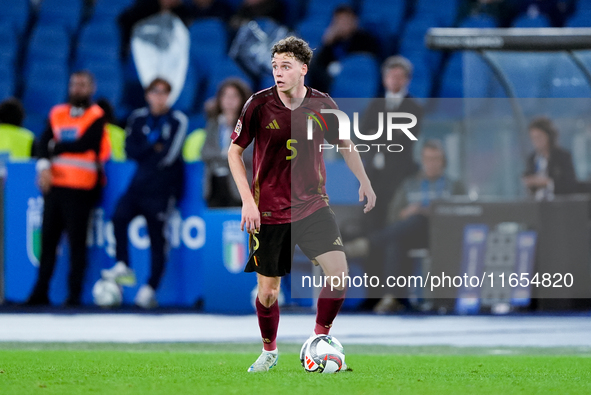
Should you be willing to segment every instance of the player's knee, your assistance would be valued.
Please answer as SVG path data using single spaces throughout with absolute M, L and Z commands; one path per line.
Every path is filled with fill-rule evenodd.
M 259 300 L 265 307 L 269 307 L 274 304 L 278 297 L 279 293 L 279 289 L 271 288 L 273 287 L 259 287 L 258 296 Z

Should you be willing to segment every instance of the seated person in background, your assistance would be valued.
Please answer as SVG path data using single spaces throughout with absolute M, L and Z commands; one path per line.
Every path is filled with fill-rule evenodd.
M 226 22 L 229 19 L 231 14 L 230 9 L 227 4 L 220 0 L 193 0 L 189 6 L 189 14 L 192 19 L 207 18 L 219 18 Z
M 10 160 L 19 159 L 27 159 L 31 157 L 34 138 L 34 134 L 30 131 L 22 127 L 22 125 L 25 115 L 24 109 L 20 101 L 15 98 L 9 98 L 0 103 L 0 153 L 7 152 Z
M 121 32 L 121 55 L 125 57 L 128 54 L 130 41 L 133 27 L 137 22 L 160 12 L 170 12 L 178 16 L 187 26 L 192 19 L 193 12 L 189 6 L 184 4 L 182 0 L 136 0 L 134 4 L 124 10 L 118 17 L 118 22 Z
M 380 51 L 379 45 L 375 37 L 359 28 L 358 17 L 353 8 L 347 5 L 343 5 L 336 8 L 333 14 L 331 23 L 325 31 L 322 40 L 322 46 L 311 68 L 310 81 L 310 85 L 315 86 L 322 91 L 328 91 L 330 87 L 330 78 L 339 73 L 332 70 L 335 64 L 346 56 L 355 53 L 367 53 L 378 56 Z
M 445 153 L 440 142 L 436 140 L 427 140 L 422 147 L 421 166 L 421 172 L 405 180 L 395 195 L 394 200 L 390 202 L 386 227 L 371 234 L 367 237 L 359 238 L 345 244 L 345 252 L 349 258 L 361 257 L 367 255 L 372 248 L 385 248 L 384 278 L 380 281 L 385 282 L 388 276 L 412 275 L 412 267 L 406 262 L 410 249 L 427 248 L 429 239 L 429 225 L 430 205 L 434 200 L 447 198 L 453 195 L 464 195 L 464 188 L 460 182 L 452 180 L 444 174 L 446 161 Z M 393 295 L 388 294 L 375 306 L 374 312 L 381 313 L 396 311 L 400 306 Z
M 557 145 L 558 135 L 558 130 L 550 119 L 546 117 L 536 117 L 529 125 L 529 136 L 535 151 L 527 158 L 526 168 L 523 179 L 524 184 L 535 198 L 537 200 L 543 200 L 552 199 L 554 195 L 576 193 L 578 185 L 576 178 L 571 155 L 568 151 L 562 148 Z
M 244 0 L 234 16 L 233 15 L 230 21 L 230 26 L 234 29 L 238 29 L 241 25 L 250 21 L 251 20 L 259 18 L 269 18 L 279 23 L 282 21 L 283 13 L 281 2 L 278 0 Z
M 230 174 L 228 159 L 228 148 L 231 142 L 231 135 L 235 127 L 241 111 L 251 94 L 251 90 L 245 82 L 236 78 L 230 78 L 223 81 L 217 92 L 215 99 L 210 102 L 207 111 L 208 118 L 206 126 L 206 137 L 201 154 L 201 159 L 207 164 L 204 180 L 204 196 L 210 207 L 218 207 L 241 206 L 241 200 L 236 186 Z M 252 148 L 245 154 L 249 156 L 245 161 L 248 167 L 247 172 L 252 173 Z

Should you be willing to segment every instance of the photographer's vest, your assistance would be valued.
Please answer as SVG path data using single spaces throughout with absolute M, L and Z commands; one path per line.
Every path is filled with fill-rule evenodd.
M 105 159 L 103 153 L 105 148 L 103 140 L 100 148 L 101 154 L 99 159 L 96 151 L 90 150 L 80 153 L 64 153 L 54 156 L 51 160 L 52 186 L 89 190 L 93 189 L 97 185 L 100 162 Z M 84 111 L 80 116 L 74 117 L 71 113 L 72 106 L 68 103 L 53 107 L 49 119 L 53 133 L 55 142 L 72 142 L 81 138 L 91 125 L 103 116 L 103 110 L 97 105 L 93 105 Z

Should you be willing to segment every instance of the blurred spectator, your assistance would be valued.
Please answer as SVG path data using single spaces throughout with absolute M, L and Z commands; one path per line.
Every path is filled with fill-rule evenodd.
M 71 74 L 69 85 L 69 103 L 55 106 L 50 112 L 48 126 L 39 140 L 39 159 L 37 163 L 38 185 L 44 197 L 44 206 L 42 227 L 41 253 L 38 277 L 32 293 L 27 302 L 28 305 L 45 305 L 49 303 L 48 294 L 49 283 L 53 273 L 56 259 L 56 252 L 63 230 L 67 233 L 70 249 L 69 295 L 66 303 L 67 307 L 80 305 L 80 299 L 87 260 L 86 239 L 90 211 L 98 199 L 102 183 L 102 163 L 108 159 L 109 152 L 104 127 L 105 122 L 102 109 L 91 101 L 95 88 L 94 77 L 85 70 Z
M 568 151 L 558 146 L 558 131 L 553 122 L 548 117 L 540 117 L 533 119 L 528 128 L 530 139 L 535 151 L 528 156 L 526 164 L 526 168 L 523 179 L 523 183 L 537 200 L 541 200 L 552 199 L 554 195 L 568 194 L 577 192 L 578 184 L 576 178 L 571 155 Z
M 217 92 L 215 99 L 210 105 L 207 112 L 208 118 L 206 128 L 206 137 L 201 156 L 207 167 L 204 179 L 204 195 L 210 207 L 241 206 L 241 199 L 230 172 L 227 154 L 231 143 L 231 136 L 242 109 L 252 92 L 246 83 L 240 79 L 230 78 L 223 81 Z M 248 173 L 252 174 L 252 148 L 245 153 L 245 163 Z
M 333 14 L 331 23 L 325 31 L 322 40 L 322 46 L 310 69 L 310 85 L 314 86 L 321 91 L 329 91 L 330 85 L 331 77 L 337 74 L 340 70 L 337 63 L 349 54 L 366 52 L 378 56 L 380 51 L 378 41 L 369 33 L 359 28 L 359 24 L 358 17 L 353 8 L 347 5 L 343 5 L 336 8 Z
M 370 228 L 380 228 L 384 225 L 388 206 L 383 203 L 391 201 L 397 189 L 404 179 L 417 172 L 419 168 L 413 158 L 413 150 L 414 144 L 399 128 L 392 133 L 392 140 L 388 141 L 385 129 L 379 139 L 372 142 L 376 144 L 399 144 L 405 148 L 400 152 L 393 153 L 386 151 L 379 152 L 372 150 L 362 155 L 368 175 L 376 193 L 382 203 L 377 205 L 367 216 Z M 413 72 L 413 66 L 408 59 L 401 56 L 393 56 L 386 59 L 382 66 L 382 82 L 385 92 L 385 98 L 376 99 L 371 102 L 363 115 L 361 129 L 364 134 L 373 134 L 379 129 L 379 113 L 382 113 L 382 126 L 387 127 L 387 112 L 400 112 L 411 113 L 417 117 L 417 125 L 409 130 L 414 136 L 419 137 L 421 130 L 421 122 L 423 114 L 423 109 L 412 97 L 408 92 L 408 88 Z M 406 118 L 399 123 L 409 123 Z
M 9 155 L 9 159 L 27 159 L 31 157 L 34 138 L 34 134 L 30 131 L 22 127 L 22 125 L 25 115 L 24 109 L 20 101 L 15 98 L 10 98 L 0 103 L 0 152 L 7 152 Z
M 129 50 L 129 45 L 133 27 L 137 22 L 155 14 L 162 12 L 171 12 L 176 15 L 186 24 L 190 22 L 194 13 L 188 5 L 184 4 L 182 0 L 137 0 L 134 4 L 118 16 L 118 21 L 121 31 L 122 38 L 121 45 L 122 55 L 126 56 Z
M 261 18 L 269 18 L 279 23 L 281 21 L 283 14 L 282 6 L 279 0 L 244 0 L 237 11 L 232 17 L 230 21 L 230 24 L 233 29 L 238 29 L 241 25 L 250 21 L 251 20 Z
M 164 269 L 167 247 L 164 235 L 164 230 L 168 217 L 176 202 L 181 196 L 184 177 L 184 168 L 181 152 L 186 133 L 187 119 L 183 112 L 171 110 L 166 104 L 171 90 L 170 83 L 163 79 L 157 78 L 146 88 L 146 100 L 149 108 L 142 108 L 133 112 L 128 120 L 127 129 L 126 150 L 128 158 L 137 161 L 137 169 L 125 193 L 119 200 L 113 217 L 114 231 L 116 242 L 116 263 L 112 268 L 101 271 L 103 279 L 116 281 L 122 285 L 135 285 L 135 272 L 129 266 L 127 227 L 134 217 L 141 215 L 145 216 L 151 245 L 151 271 L 148 283 L 140 287 L 135 299 L 135 304 L 143 308 L 152 308 L 157 306 L 155 292 L 160 282 Z
M 97 101 L 97 105 L 103 109 L 106 125 L 111 147 L 111 158 L 113 161 L 122 162 L 126 160 L 125 145 L 126 134 L 124 130 L 116 124 L 113 109 L 111 105 L 107 99 L 102 98 Z
M 464 187 L 460 182 L 452 180 L 444 174 L 446 162 L 445 153 L 439 141 L 429 140 L 424 143 L 422 150 L 420 173 L 405 180 L 395 197 L 390 203 L 387 217 L 388 225 L 383 229 L 372 233 L 367 237 L 359 238 L 345 244 L 345 251 L 349 258 L 364 256 L 374 249 L 384 248 L 385 252 L 384 279 L 389 276 L 412 275 L 412 266 L 408 261 L 408 252 L 412 249 L 427 248 L 429 241 L 429 219 L 431 203 L 435 200 L 447 198 L 451 196 L 464 194 Z M 374 311 L 381 313 L 395 311 L 401 307 L 393 295 L 387 295 L 375 306 Z
M 206 18 L 219 18 L 226 22 L 230 19 L 231 13 L 230 9 L 227 4 L 222 1 L 216 0 L 193 0 L 189 7 L 189 15 L 191 19 Z

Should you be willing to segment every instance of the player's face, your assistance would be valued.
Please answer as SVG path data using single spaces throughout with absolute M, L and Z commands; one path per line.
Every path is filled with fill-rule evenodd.
M 168 109 L 167 102 L 169 95 L 167 88 L 164 84 L 156 84 L 153 88 L 146 93 L 146 100 L 150 108 L 150 111 L 154 114 L 161 114 L 165 113 Z
M 393 93 L 396 93 L 407 86 L 409 82 L 409 79 L 404 69 L 400 67 L 395 67 L 387 70 L 383 77 L 383 84 L 386 90 Z
M 431 148 L 424 148 L 422 154 L 422 163 L 423 171 L 426 177 L 430 179 L 435 179 L 439 177 L 443 174 L 444 166 L 444 155 L 440 150 Z
M 273 57 L 272 61 L 273 75 L 277 88 L 280 92 L 289 93 L 294 92 L 297 87 L 303 85 L 304 77 L 308 70 L 307 65 L 299 61 L 292 55 L 284 53 L 276 53 Z
M 537 128 L 532 128 L 529 132 L 530 139 L 534 147 L 535 151 L 540 153 L 544 152 L 548 150 L 550 145 L 549 142 L 549 138 L 547 134 L 541 130 Z

